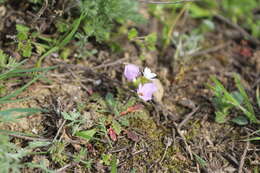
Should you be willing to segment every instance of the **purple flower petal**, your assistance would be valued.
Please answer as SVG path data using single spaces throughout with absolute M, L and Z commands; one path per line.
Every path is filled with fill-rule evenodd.
M 139 67 L 133 64 L 128 64 L 127 66 L 126 64 L 124 71 L 124 75 L 127 79 L 128 81 L 132 81 L 137 78 L 140 74 L 140 72 Z
M 141 84 L 139 84 L 139 86 L 137 90 L 138 96 L 145 101 L 152 100 L 152 97 L 153 93 L 157 91 L 157 88 L 155 84 L 153 83 L 147 83 L 143 85 Z

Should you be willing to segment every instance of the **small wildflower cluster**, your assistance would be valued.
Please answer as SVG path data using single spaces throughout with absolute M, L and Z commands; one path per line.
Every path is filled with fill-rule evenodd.
M 153 81 L 155 79 L 156 75 L 155 73 L 152 73 L 150 69 L 146 67 L 143 72 L 144 73 L 141 73 L 139 67 L 133 64 L 129 64 L 125 66 L 124 75 L 129 82 L 133 82 L 133 83 L 137 88 L 137 93 L 139 97 L 145 101 L 148 101 L 152 99 L 152 97 L 153 93 L 157 91 L 157 88 Z

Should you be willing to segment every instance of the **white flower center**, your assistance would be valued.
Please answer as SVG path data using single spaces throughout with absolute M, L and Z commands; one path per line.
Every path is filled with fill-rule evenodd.
M 146 67 L 144 70 L 143 74 L 144 76 L 145 77 L 150 80 L 151 80 L 157 76 L 154 72 L 153 74 L 150 69 Z

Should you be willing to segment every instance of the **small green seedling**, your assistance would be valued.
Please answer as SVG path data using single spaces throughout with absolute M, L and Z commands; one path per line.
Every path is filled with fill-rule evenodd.
M 80 130 L 80 126 L 85 123 L 85 121 L 82 117 L 82 115 L 78 112 L 68 112 L 70 113 L 65 112 L 61 112 L 61 114 L 65 120 L 69 121 L 70 122 L 66 125 L 72 129 L 72 135 L 74 135 Z
M 73 159 L 75 162 L 82 163 L 85 168 L 90 169 L 92 165 L 92 161 L 93 163 L 92 159 L 89 159 L 88 153 L 87 149 L 83 148 L 81 148 L 81 150 L 75 155 L 73 155 Z
M 24 57 L 31 57 L 33 49 L 35 48 L 37 54 L 40 55 L 42 54 L 52 47 L 55 42 L 55 40 L 49 38 L 42 35 L 38 32 L 30 32 L 30 28 L 26 26 L 21 24 L 17 24 L 16 26 L 17 34 L 16 39 L 17 37 L 18 45 L 18 50 L 22 55 Z
M 231 114 L 231 110 L 236 109 L 240 110 L 243 114 L 245 116 L 238 116 L 232 119 L 231 121 L 239 125 L 244 125 L 248 124 L 248 120 L 252 123 L 260 124 L 260 121 L 256 118 L 255 113 L 253 107 L 246 92 L 241 83 L 240 77 L 239 76 L 235 74 L 234 77 L 236 86 L 238 89 L 238 91 L 232 92 L 228 92 L 222 84 L 218 81 L 216 77 L 211 77 L 211 79 L 214 83 L 216 85 L 209 85 L 210 89 L 212 90 L 214 94 L 213 103 L 215 107 L 216 111 L 215 112 L 216 118 L 215 116 L 215 121 L 219 123 L 225 123 L 227 120 L 227 116 Z
M 10 69 L 17 66 L 18 64 L 15 59 L 7 55 L 1 50 L 0 51 L 0 71 L 1 73 L 3 69 Z
M 93 139 L 95 134 L 97 133 L 97 129 L 95 128 L 94 128 L 87 130 L 81 130 L 82 124 L 83 126 L 85 122 L 86 124 L 86 120 L 82 118 L 83 116 L 78 112 L 72 112 L 66 113 L 68 112 L 62 112 L 61 114 L 65 120 L 69 121 L 69 122 L 66 126 L 71 128 L 72 130 L 72 135 L 74 135 L 82 138 L 86 140 L 87 141 L 89 141 Z
M 197 31 L 195 30 L 188 34 L 181 34 L 177 32 L 175 32 L 173 33 L 172 42 L 176 47 L 176 51 L 174 55 L 174 59 L 183 63 L 188 60 L 187 59 L 188 57 L 194 53 L 197 52 L 202 49 L 201 44 L 204 39 L 204 36 Z
M 17 32 L 18 47 L 18 51 L 22 52 L 22 55 L 25 57 L 30 57 L 32 53 L 32 44 L 30 38 L 29 39 L 29 34 L 30 28 L 27 27 L 23 25 L 19 24 L 17 24 L 16 27 L 16 29 L 18 33 Z
M 27 147 L 21 148 L 14 144 L 15 143 L 10 142 L 11 139 L 5 134 L 1 134 L 0 132 L 0 160 L 1 172 L 5 173 L 9 172 L 16 173 L 20 173 L 22 169 L 35 168 L 37 168 L 47 173 L 53 173 L 55 172 L 47 168 L 46 164 L 43 162 L 38 163 L 26 162 L 25 158 L 33 154 L 38 154 L 32 151 L 37 148 L 47 146 L 51 143 L 47 142 L 29 142 L 29 144 Z
M 109 166 L 111 167 L 110 172 L 111 173 L 117 173 L 117 161 L 116 157 L 111 154 L 102 154 L 101 158 L 102 157 L 101 163 L 105 164 L 103 165 Z
M 91 96 L 90 100 L 98 103 L 98 107 L 94 108 L 97 113 L 102 115 L 97 119 L 95 121 L 92 126 L 87 129 L 83 129 L 83 127 L 86 122 L 86 120 L 82 118 L 83 116 L 78 112 L 62 112 L 61 114 L 66 122 L 66 126 L 72 128 L 72 135 L 77 136 L 84 139 L 88 142 L 95 141 L 100 141 L 104 137 L 108 143 L 110 147 L 112 147 L 112 143 L 118 139 L 117 136 L 119 136 L 125 128 L 129 126 L 129 119 L 130 113 L 134 112 L 141 109 L 143 107 L 139 104 L 136 104 L 136 98 L 132 97 L 125 103 L 121 103 L 117 97 L 116 99 L 112 93 L 107 93 L 104 99 L 98 94 L 96 93 Z
M 76 45 L 78 49 L 77 50 L 77 58 L 80 58 L 85 59 L 94 55 L 98 53 L 97 49 L 86 49 L 86 46 L 89 42 L 89 37 L 79 32 L 77 32 L 75 36 L 75 37 L 77 40 L 78 41 L 74 44 Z
M 55 141 L 48 150 L 48 151 L 50 154 L 51 158 L 54 162 L 59 164 L 61 165 L 65 165 L 68 160 L 68 156 L 64 153 L 67 144 L 65 142 L 61 141 Z

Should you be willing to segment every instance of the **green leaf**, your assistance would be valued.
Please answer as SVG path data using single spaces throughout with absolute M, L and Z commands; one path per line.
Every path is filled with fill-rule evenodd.
M 82 131 L 76 132 L 76 134 L 75 135 L 83 138 L 88 141 L 92 139 L 95 134 L 96 134 L 97 130 L 95 128 L 93 129 Z
M 34 45 L 36 49 L 36 52 L 40 55 L 46 51 L 46 49 L 47 49 L 50 47 L 44 44 L 38 43 L 33 42 Z
M 27 27 L 27 26 L 19 24 L 16 24 L 16 30 L 18 31 L 18 35 L 17 36 L 18 40 L 22 40 L 20 41 L 28 39 L 28 33 L 30 29 L 30 28 Z
M 215 121 L 218 123 L 224 123 L 228 120 L 226 120 L 226 116 L 229 115 L 225 112 L 217 111 L 215 113 Z
M 63 48 L 60 54 L 60 57 L 64 60 L 68 59 L 68 58 L 71 54 L 71 50 L 72 52 L 71 48 L 67 47 L 69 48 Z
M 130 97 L 130 98 L 124 106 L 123 105 L 124 110 L 125 110 L 130 107 L 135 105 L 137 101 L 138 100 L 134 97 Z
M 17 119 L 22 118 L 26 116 L 28 116 L 44 111 L 43 109 L 33 108 L 12 108 L 10 109 L 5 110 L 1 111 L 0 112 L 0 122 L 6 122 L 15 121 Z
M 243 112 L 251 122 L 256 123 L 260 123 L 256 118 L 255 115 L 253 108 L 245 91 L 240 82 L 240 80 L 239 76 L 235 75 L 235 79 L 236 85 L 239 90 L 239 94 L 234 94 L 236 93 L 231 94 L 227 91 L 223 85 L 215 78 L 217 77 L 211 77 L 212 80 L 215 84 L 215 86 L 209 86 L 213 91 L 215 96 L 217 97 L 217 104 L 216 121 L 224 123 L 226 114 L 230 108 L 235 107 Z M 240 102 L 241 102 L 241 95 L 243 98 L 244 103 L 245 101 L 245 107 L 242 106 Z M 228 106 L 228 105 L 232 105 L 233 106 Z
M 23 69 L 15 69 L 11 72 L 14 73 L 24 73 L 39 72 L 44 72 L 57 68 L 57 66 L 49 66 L 51 67 L 41 68 L 37 68 Z
M 59 44 L 58 47 L 61 48 L 62 48 L 72 40 L 75 34 L 79 27 L 82 20 L 85 16 L 84 14 L 81 14 L 79 18 L 74 21 L 72 25 L 72 29 L 64 38 Z
M 24 57 L 30 57 L 32 52 L 32 47 L 31 42 L 29 39 L 26 44 L 27 45 L 24 45 L 22 52 Z
M 119 120 L 119 123 L 123 126 L 124 126 L 128 127 L 130 123 L 129 124 L 129 120 L 125 117 L 121 117 Z
M 238 104 L 242 104 L 244 100 L 244 97 L 237 91 L 232 92 L 231 95 L 240 103 Z
M 250 138 L 242 141 L 259 141 L 260 139 L 260 137 L 253 137 L 255 138 Z
M 29 142 L 29 144 L 28 148 L 32 149 L 40 147 L 44 147 L 50 145 L 51 143 L 52 142 L 44 141 L 31 141 L 33 142 Z
M 132 40 L 138 36 L 138 31 L 134 28 L 133 28 L 129 31 L 128 35 L 128 39 L 131 40 Z
M 241 83 L 241 80 L 239 76 L 240 75 L 234 74 L 235 82 L 238 89 L 244 100 L 246 109 L 243 109 L 243 108 L 241 105 L 240 108 L 245 114 L 249 119 L 251 122 L 255 123 L 259 123 L 259 122 L 255 116 L 255 114 L 252 104 L 251 104 L 248 96 L 244 88 Z
M 156 49 L 155 45 L 157 41 L 157 33 L 153 32 L 155 33 L 152 33 L 146 36 L 145 38 L 146 46 L 148 50 L 152 51 Z
M 215 29 L 215 25 L 213 21 L 212 23 L 212 21 L 208 19 L 205 19 L 201 22 L 203 23 L 199 26 L 199 30 L 203 33 L 210 32 L 208 31 L 213 31 Z
M 136 169 L 134 168 L 132 168 L 130 172 L 131 173 L 136 173 Z
M 239 75 L 235 74 L 234 76 L 236 85 L 239 90 L 240 94 L 243 98 L 245 101 L 246 106 L 249 112 L 252 112 L 250 113 L 254 114 L 253 106 L 251 104 L 248 96 L 244 88 L 241 83 L 241 80 Z
M 191 4 L 190 10 L 191 12 L 191 16 L 194 18 L 210 17 L 214 14 L 212 13 L 211 10 L 200 7 L 194 4 Z
M 109 166 L 111 162 L 111 156 L 113 155 L 109 154 L 102 154 L 101 158 L 102 156 L 102 162 L 107 166 Z
M 236 117 L 232 119 L 231 118 L 231 122 L 232 122 L 241 126 L 246 125 L 249 123 L 247 118 L 244 116 L 238 116 Z
M 111 165 L 111 169 L 110 173 L 117 173 L 117 160 L 115 156 L 112 157 Z
M 110 108 L 114 108 L 116 105 L 116 99 L 115 101 L 114 97 L 112 93 L 107 93 L 105 99 L 107 104 Z
M 55 25 L 58 31 L 61 33 L 67 32 L 69 30 L 68 25 L 68 24 L 62 21 L 58 20 Z
M 79 112 L 71 112 L 69 113 L 65 112 L 61 112 L 61 114 L 65 120 L 74 121 L 76 120 L 81 116 Z
M 199 164 L 200 166 L 205 167 L 207 166 L 207 162 L 202 158 L 196 154 L 194 152 L 193 155 L 194 155 L 196 160 Z
M 64 35 L 66 36 L 62 37 L 64 38 L 58 41 L 60 42 L 55 46 L 54 46 L 39 58 L 36 64 L 36 67 L 41 67 L 41 64 L 44 58 L 50 55 L 50 54 L 55 52 L 62 48 L 67 44 L 73 39 L 75 34 L 79 27 L 81 22 L 85 16 L 86 15 L 82 13 L 78 19 L 76 19 L 72 25 L 72 27 L 71 31 Z
M 112 110 L 112 114 L 113 113 L 117 116 L 119 116 L 120 113 L 119 112 L 117 109 L 117 102 L 114 98 L 113 94 L 111 93 L 107 93 L 105 99 L 107 105 L 110 110 L 111 112 Z
M 260 100 L 259 87 L 257 87 L 256 94 L 256 96 L 258 108 L 260 108 Z
M 115 131 L 118 136 L 121 132 L 122 130 L 122 129 L 121 125 L 115 120 L 113 120 L 112 125 L 112 127 Z

